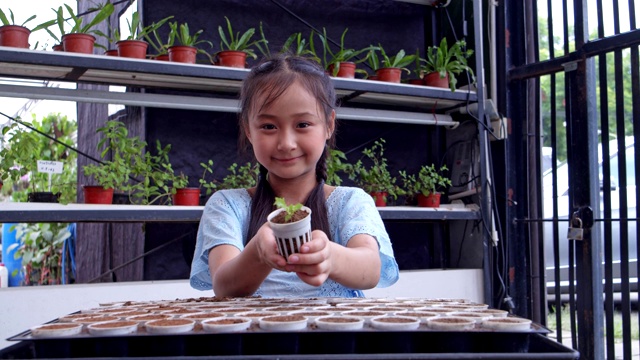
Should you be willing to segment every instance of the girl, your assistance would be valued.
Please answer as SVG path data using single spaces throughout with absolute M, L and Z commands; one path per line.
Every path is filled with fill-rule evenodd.
M 325 185 L 327 148 L 335 142 L 336 115 L 335 111 L 336 95 L 330 78 L 318 64 L 305 58 L 281 55 L 255 66 L 245 80 L 240 93 L 240 148 L 251 147 L 260 167 L 260 178 L 255 188 L 217 191 L 208 201 L 200 223 L 190 279 L 192 287 L 202 290 L 213 289 L 216 296 L 315 297 L 321 296 L 342 297 L 363 296 L 362 289 L 390 286 L 398 280 L 398 268 L 387 232 L 371 197 L 359 188 Z M 266 221 L 267 215 L 272 211 L 275 197 L 283 197 L 288 204 L 302 203 L 312 209 L 312 240 L 301 247 L 299 254 L 292 254 L 287 260 L 278 254 L 275 237 Z

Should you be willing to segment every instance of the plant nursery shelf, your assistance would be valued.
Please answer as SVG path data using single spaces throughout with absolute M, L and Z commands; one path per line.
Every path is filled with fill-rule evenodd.
M 0 223 L 25 222 L 29 223 L 40 222 L 199 222 L 204 208 L 203 206 L 117 205 L 70 204 L 40 203 L 24 203 L 2 202 L 0 206 Z M 439 208 L 423 208 L 403 206 L 378 207 L 383 220 L 474 220 L 480 218 L 480 212 L 473 208 L 457 208 L 444 206 Z
M 0 77 L 80 83 L 127 86 L 143 88 L 161 88 L 175 90 L 186 90 L 212 93 L 213 98 L 219 93 L 238 94 L 242 81 L 250 70 L 216 66 L 205 64 L 184 64 L 165 61 L 133 59 L 109 56 L 8 48 L 1 48 L 0 53 Z M 475 92 L 460 90 L 453 92 L 448 89 L 357 79 L 332 78 L 338 95 L 349 103 L 374 104 L 384 106 L 409 107 L 432 113 L 463 106 L 478 100 Z M 55 96 L 55 90 L 64 89 L 52 89 L 54 93 L 35 95 L 44 98 L 62 99 Z M 24 96 L 12 90 L 2 91 L 2 96 Z M 153 103 L 141 103 L 146 106 L 153 106 Z M 119 103 L 117 96 L 114 103 Z M 156 101 L 160 106 L 163 101 Z M 140 94 L 152 96 L 157 94 Z M 77 98 L 68 100 L 83 100 Z

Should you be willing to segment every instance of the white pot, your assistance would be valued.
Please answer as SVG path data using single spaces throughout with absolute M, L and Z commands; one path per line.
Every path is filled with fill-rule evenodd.
M 281 224 L 279 223 L 273 223 L 271 220 L 285 209 L 278 209 L 269 214 L 267 219 L 271 228 L 275 235 L 279 253 L 286 259 L 288 259 L 289 255 L 299 252 L 300 247 L 305 243 L 311 241 L 311 209 L 304 206 L 300 209 L 310 214 L 303 219 L 292 223 Z

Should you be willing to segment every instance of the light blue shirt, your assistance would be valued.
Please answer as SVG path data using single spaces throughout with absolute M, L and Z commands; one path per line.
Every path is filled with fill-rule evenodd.
M 251 203 L 251 197 L 245 188 L 216 191 L 206 204 L 200 223 L 190 277 L 190 283 L 193 288 L 201 290 L 212 290 L 211 276 L 208 264 L 208 252 L 215 246 L 226 244 L 234 246 L 242 252 L 248 233 Z M 362 189 L 354 187 L 337 187 L 329 196 L 326 203 L 331 234 L 333 241 L 345 247 L 353 235 L 366 234 L 373 236 L 378 242 L 381 261 L 381 272 L 378 287 L 387 287 L 395 283 L 399 277 L 399 271 L 389 237 L 371 196 L 365 193 Z M 306 297 L 363 297 L 362 291 L 348 288 L 330 279 L 326 280 L 321 286 L 317 287 L 305 283 L 294 273 L 285 272 L 274 269 L 260 286 L 254 295 L 266 297 L 283 297 L 287 296 Z

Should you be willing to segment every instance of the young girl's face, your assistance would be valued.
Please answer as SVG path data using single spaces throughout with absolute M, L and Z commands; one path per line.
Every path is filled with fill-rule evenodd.
M 261 107 L 265 96 L 258 97 L 258 105 L 250 116 L 248 123 L 247 136 L 252 145 L 257 161 L 269 170 L 269 181 L 283 181 L 307 179 L 315 182 L 315 172 L 316 164 L 323 152 L 326 141 L 332 135 L 335 113 L 330 114 L 330 126 L 328 126 L 323 112 L 314 96 L 298 83 L 296 81 L 269 106 Z

